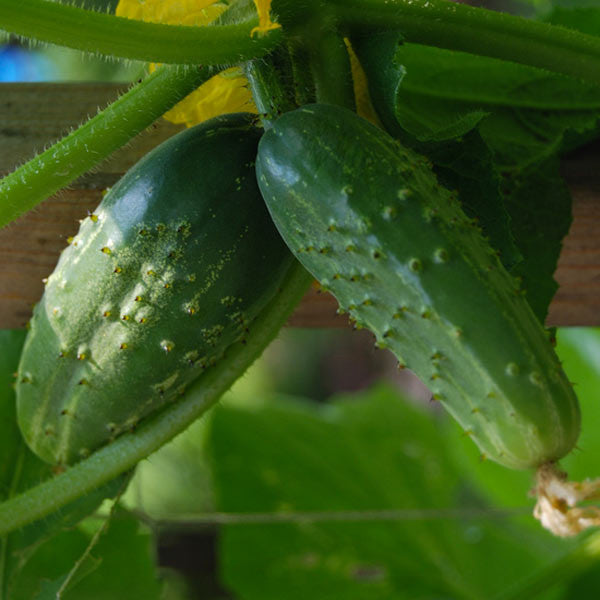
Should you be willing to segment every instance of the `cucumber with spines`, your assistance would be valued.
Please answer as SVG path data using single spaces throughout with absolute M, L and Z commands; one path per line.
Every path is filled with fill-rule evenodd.
M 571 450 L 579 434 L 580 416 L 577 400 L 545 333 L 512 277 L 508 274 L 475 223 L 464 214 L 457 198 L 439 185 L 428 162 L 352 112 L 338 107 L 312 104 L 283 115 L 261 139 L 256 167 L 258 182 L 270 212 L 287 245 L 310 272 L 336 296 L 341 308 L 360 326 L 372 330 L 379 346 L 389 348 L 404 366 L 413 370 L 476 442 L 484 456 L 512 468 L 528 468 L 559 459 Z
M 256 315 L 274 297 L 293 259 L 271 222 L 255 180 L 254 163 L 261 130 L 254 126 L 252 116 L 239 114 L 217 118 L 170 138 L 136 164 L 105 197 L 96 210 L 83 222 L 48 279 L 42 299 L 34 312 L 19 368 L 17 385 L 18 419 L 23 433 L 32 450 L 49 463 L 67 464 L 75 462 L 120 433 L 134 427 L 139 420 L 178 398 L 192 380 L 220 360 L 229 346 L 242 342 Z

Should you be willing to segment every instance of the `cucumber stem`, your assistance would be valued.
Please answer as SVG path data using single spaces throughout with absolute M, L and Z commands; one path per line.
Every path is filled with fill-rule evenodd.
M 52 146 L 0 180 L 0 228 L 12 221 L 70 183 L 130 140 L 210 77 L 214 72 L 207 69 L 174 67 L 161 67 L 80 127 Z
M 443 0 L 324 0 L 329 9 L 334 11 L 345 28 L 357 34 L 373 29 L 398 30 L 408 41 L 502 59 L 554 71 L 600 84 L 600 38 L 569 29 L 485 9 Z
M 277 334 L 310 285 L 312 278 L 299 263 L 295 262 L 289 269 L 280 292 L 260 314 L 254 323 L 246 339 L 246 344 L 237 344 L 227 349 L 227 358 L 200 376 L 181 400 L 144 422 L 133 432 L 124 434 L 109 444 L 50 480 L 45 481 L 23 493 L 0 504 L 0 537 L 12 531 L 46 516 L 128 470 L 184 430 L 194 421 L 216 403 L 220 397 L 247 369 L 261 354 L 266 347 Z
M 271 56 L 246 62 L 244 66 L 244 73 L 248 80 L 254 101 L 261 119 L 262 124 L 265 130 L 271 127 L 273 123 L 282 113 L 296 108 L 282 82 Z
M 1 0 L 0 5 L 0 29 L 29 38 L 89 52 L 143 61 L 180 64 L 210 65 L 235 63 L 266 54 L 278 44 L 282 35 L 280 30 L 274 30 L 263 36 L 252 36 L 251 32 L 258 24 L 258 18 L 254 17 L 247 21 L 224 25 L 201 27 L 158 24 L 119 17 L 46 0 Z

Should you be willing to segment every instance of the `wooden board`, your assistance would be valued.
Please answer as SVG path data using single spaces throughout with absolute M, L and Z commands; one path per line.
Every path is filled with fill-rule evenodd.
M 103 189 L 111 185 L 148 150 L 181 129 L 161 120 L 107 160 L 94 173 L 83 176 L 69 188 L 49 199 L 35 210 L 0 231 L 0 328 L 23 328 L 30 317 L 32 305 L 39 299 L 43 289 L 42 279 L 51 273 L 67 238 L 78 230 L 78 221 L 99 203 Z M 600 148 L 593 147 L 563 162 L 563 170 L 574 198 L 574 221 L 563 248 L 556 275 L 560 288 L 551 306 L 548 321 L 548 325 L 600 325 L 600 176 Z M 59 138 L 122 93 L 127 88 L 118 84 L 1 84 L 0 91 L 0 174 L 8 172 Z M 290 325 L 302 327 L 347 327 L 346 317 L 336 315 L 336 302 L 330 295 L 317 292 L 316 288 L 309 292 L 290 320 Z

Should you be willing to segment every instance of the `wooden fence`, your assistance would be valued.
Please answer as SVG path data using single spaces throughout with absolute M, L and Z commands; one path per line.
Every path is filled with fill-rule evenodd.
M 0 328 L 22 328 L 30 317 L 32 305 L 40 298 L 43 288 L 42 280 L 51 273 L 67 238 L 77 231 L 79 221 L 99 203 L 103 189 L 111 185 L 147 151 L 177 131 L 178 127 L 160 120 L 115 154 L 92 173 L 83 176 L 69 188 L 50 198 L 36 209 L 0 231 Z M 555 276 L 560 286 L 550 308 L 548 325 L 600 325 L 600 145 L 591 146 L 564 160 L 562 166 L 573 196 L 573 225 L 566 239 Z M 15 83 L 0 85 L 0 175 L 7 173 L 61 137 L 118 96 L 125 89 L 122 84 L 56 83 L 30 84 Z M 336 315 L 336 302 L 330 295 L 318 293 L 315 289 L 308 293 L 290 320 L 291 325 L 305 327 L 345 327 L 348 319 Z

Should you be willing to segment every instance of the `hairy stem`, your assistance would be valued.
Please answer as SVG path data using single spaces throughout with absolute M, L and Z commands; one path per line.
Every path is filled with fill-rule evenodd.
M 275 30 L 264 36 L 251 36 L 251 30 L 258 25 L 258 17 L 242 23 L 202 27 L 180 26 L 150 23 L 82 9 L 75 6 L 42 0 L 1 0 L 0 5 L 0 29 L 29 38 L 82 50 L 106 55 L 153 62 L 202 65 L 234 63 L 263 55 L 277 45 L 281 38 L 281 31 Z
M 0 536 L 46 516 L 128 470 L 189 426 L 195 420 L 209 409 L 219 398 L 247 369 L 276 335 L 306 291 L 312 279 L 299 263 L 294 263 L 290 268 L 280 292 L 255 321 L 244 345 L 236 344 L 228 349 L 227 358 L 199 377 L 184 397 L 179 401 L 140 425 L 134 432 L 124 434 L 108 445 L 95 452 L 88 458 L 76 464 L 61 474 L 36 486 L 25 492 L 0 504 Z
M 0 180 L 0 227 L 4 226 L 77 178 L 130 140 L 201 84 L 212 74 L 208 69 L 173 67 L 161 67 L 93 118 L 45 151 Z
M 244 72 L 248 81 L 263 127 L 267 130 L 282 113 L 296 108 L 285 87 L 271 57 L 266 57 L 247 62 L 244 66 Z
M 443 0 L 325 0 L 329 8 L 337 13 L 339 21 L 355 34 L 374 29 L 395 29 L 401 32 L 408 41 L 497 58 L 546 69 L 587 80 L 596 83 L 600 83 L 600 38 L 564 28 L 506 14 Z

